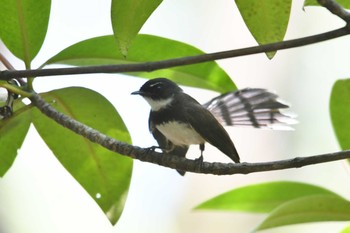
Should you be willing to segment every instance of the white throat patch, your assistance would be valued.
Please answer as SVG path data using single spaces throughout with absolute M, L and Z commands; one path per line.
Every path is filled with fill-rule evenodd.
M 153 111 L 157 111 L 168 106 L 169 104 L 170 106 L 173 100 L 173 97 L 167 98 L 169 99 L 159 100 L 154 100 L 150 98 L 146 97 L 143 98 L 148 102 L 151 107 L 151 108 Z

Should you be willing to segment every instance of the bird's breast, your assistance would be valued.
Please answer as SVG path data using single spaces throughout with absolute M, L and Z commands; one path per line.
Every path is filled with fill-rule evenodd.
M 169 140 L 174 144 L 179 146 L 184 145 L 201 144 L 205 142 L 205 140 L 188 124 L 176 121 L 168 121 L 170 122 L 165 122 L 156 126 L 157 129 Z

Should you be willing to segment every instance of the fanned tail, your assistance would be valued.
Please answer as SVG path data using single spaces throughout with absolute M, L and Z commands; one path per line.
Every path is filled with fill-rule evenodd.
M 291 124 L 295 124 L 297 122 L 292 114 L 284 113 L 280 110 L 289 108 L 289 106 L 281 102 L 276 94 L 269 92 L 265 89 L 253 88 L 247 88 L 233 92 L 229 92 L 221 95 L 202 105 L 207 108 L 218 120 L 221 124 L 229 126 L 248 126 L 258 128 L 266 128 L 288 130 L 292 129 Z

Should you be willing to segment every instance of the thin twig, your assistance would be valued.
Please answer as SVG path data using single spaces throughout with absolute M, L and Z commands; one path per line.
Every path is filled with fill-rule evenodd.
M 242 163 L 238 164 L 228 163 L 214 163 L 204 162 L 200 167 L 196 161 L 176 156 L 168 155 L 151 151 L 122 142 L 107 136 L 94 129 L 83 124 L 57 111 L 49 104 L 42 99 L 39 95 L 36 94 L 31 97 L 32 104 L 38 108 L 43 113 L 60 124 L 78 134 L 88 139 L 92 142 L 96 143 L 114 152 L 139 160 L 152 163 L 171 168 L 190 172 L 210 174 L 221 175 L 244 174 L 267 171 L 278 170 L 293 168 L 297 168 L 310 165 L 328 162 L 350 158 L 350 151 L 343 151 L 307 157 L 299 157 L 288 160 L 284 160 L 258 163 Z
M 161 69 L 179 66 L 195 64 L 222 59 L 231 58 L 255 54 L 281 50 L 308 45 L 336 38 L 350 34 L 350 30 L 347 26 L 339 29 L 311 36 L 290 40 L 274 43 L 227 51 L 198 55 L 151 62 L 127 64 L 112 65 L 79 67 L 61 68 L 47 69 L 27 70 L 5 71 L 0 71 L 0 80 L 8 80 L 13 78 L 26 77 L 52 76 L 57 75 L 87 74 L 94 73 L 112 73 L 135 72 L 139 72 L 144 71 L 148 72 Z
M 342 19 L 348 24 L 350 23 L 350 13 L 346 10 L 339 4 L 336 1 L 332 0 L 318 0 L 319 4 L 326 8 L 332 13 L 336 15 Z
M 0 62 L 9 70 L 15 70 L 11 63 L 10 63 L 2 53 L 0 53 Z

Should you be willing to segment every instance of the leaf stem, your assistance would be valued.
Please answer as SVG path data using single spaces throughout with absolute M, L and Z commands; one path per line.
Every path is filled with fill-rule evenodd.
M 0 81 L 0 87 L 2 87 L 8 90 L 13 93 L 17 94 L 23 97 L 28 97 L 28 98 L 32 96 L 34 94 L 26 91 L 25 91 L 21 88 L 15 85 L 13 85 L 9 83 L 6 81 Z

